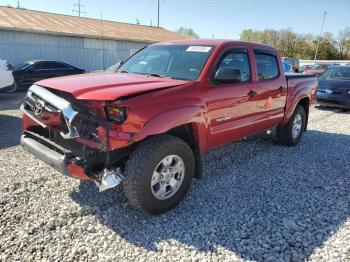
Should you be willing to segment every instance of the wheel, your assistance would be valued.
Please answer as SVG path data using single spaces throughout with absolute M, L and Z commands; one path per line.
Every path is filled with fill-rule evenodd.
M 150 138 L 141 143 L 135 148 L 126 164 L 125 171 L 125 177 L 123 184 L 124 193 L 132 206 L 151 214 L 158 214 L 163 213 L 173 208 L 183 199 L 190 187 L 195 169 L 195 161 L 193 153 L 191 149 L 187 143 L 181 139 L 170 135 L 158 135 Z
M 276 133 L 277 137 L 277 142 L 280 144 L 288 146 L 293 146 L 297 145 L 300 141 L 305 130 L 306 124 L 306 119 L 307 119 L 305 110 L 302 106 L 298 105 L 295 110 L 289 122 L 285 125 L 277 127 Z
M 17 91 L 18 91 L 18 85 L 15 80 L 14 83 L 12 87 L 8 90 L 6 91 L 9 93 L 13 93 Z

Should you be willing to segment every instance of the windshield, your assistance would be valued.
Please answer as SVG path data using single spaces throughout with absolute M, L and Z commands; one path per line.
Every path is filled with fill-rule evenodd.
M 165 45 L 152 45 L 147 47 L 134 55 L 121 66 L 118 71 L 124 73 L 132 73 L 148 75 L 160 77 L 168 77 L 176 79 L 191 80 L 196 80 L 199 76 L 206 62 L 215 47 L 210 46 L 182 45 L 163 44 Z
M 27 62 L 26 63 L 22 63 L 15 66 L 14 69 L 21 70 L 19 69 L 24 69 L 32 64 Z
M 331 68 L 325 71 L 319 78 L 323 79 L 327 79 L 344 80 L 350 80 L 350 67 L 334 67 L 336 68 Z
M 106 71 L 108 71 L 115 72 L 118 67 L 120 64 L 121 63 L 117 63 L 115 64 L 114 64 L 106 69 Z

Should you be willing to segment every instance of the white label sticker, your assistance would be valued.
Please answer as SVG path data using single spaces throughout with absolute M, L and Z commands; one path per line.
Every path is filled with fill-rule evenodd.
M 185 50 L 188 52 L 208 52 L 210 51 L 212 47 L 204 46 L 190 46 Z

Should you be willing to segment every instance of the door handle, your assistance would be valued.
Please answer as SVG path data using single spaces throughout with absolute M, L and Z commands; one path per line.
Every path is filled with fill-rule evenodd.
M 253 91 L 250 91 L 248 94 L 249 97 L 253 97 L 257 95 L 257 92 Z
M 278 90 L 281 91 L 283 90 L 284 86 L 280 86 Z

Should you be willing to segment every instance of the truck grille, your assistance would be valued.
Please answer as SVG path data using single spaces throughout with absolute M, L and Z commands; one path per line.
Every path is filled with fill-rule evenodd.
M 68 101 L 58 96 L 44 88 L 36 85 L 32 85 L 29 89 L 26 95 L 25 101 L 21 108 L 24 113 L 38 124 L 45 128 L 48 126 L 63 125 L 65 130 L 60 133 L 63 138 L 68 139 L 75 138 L 79 137 L 78 131 L 75 127 L 71 125 L 78 112 L 76 112 Z
M 32 94 L 26 96 L 25 101 L 25 108 L 27 111 L 33 113 L 31 114 L 37 116 L 47 112 L 60 112 L 59 109 L 56 108 L 52 105 L 35 94 L 34 93 L 30 93 Z

